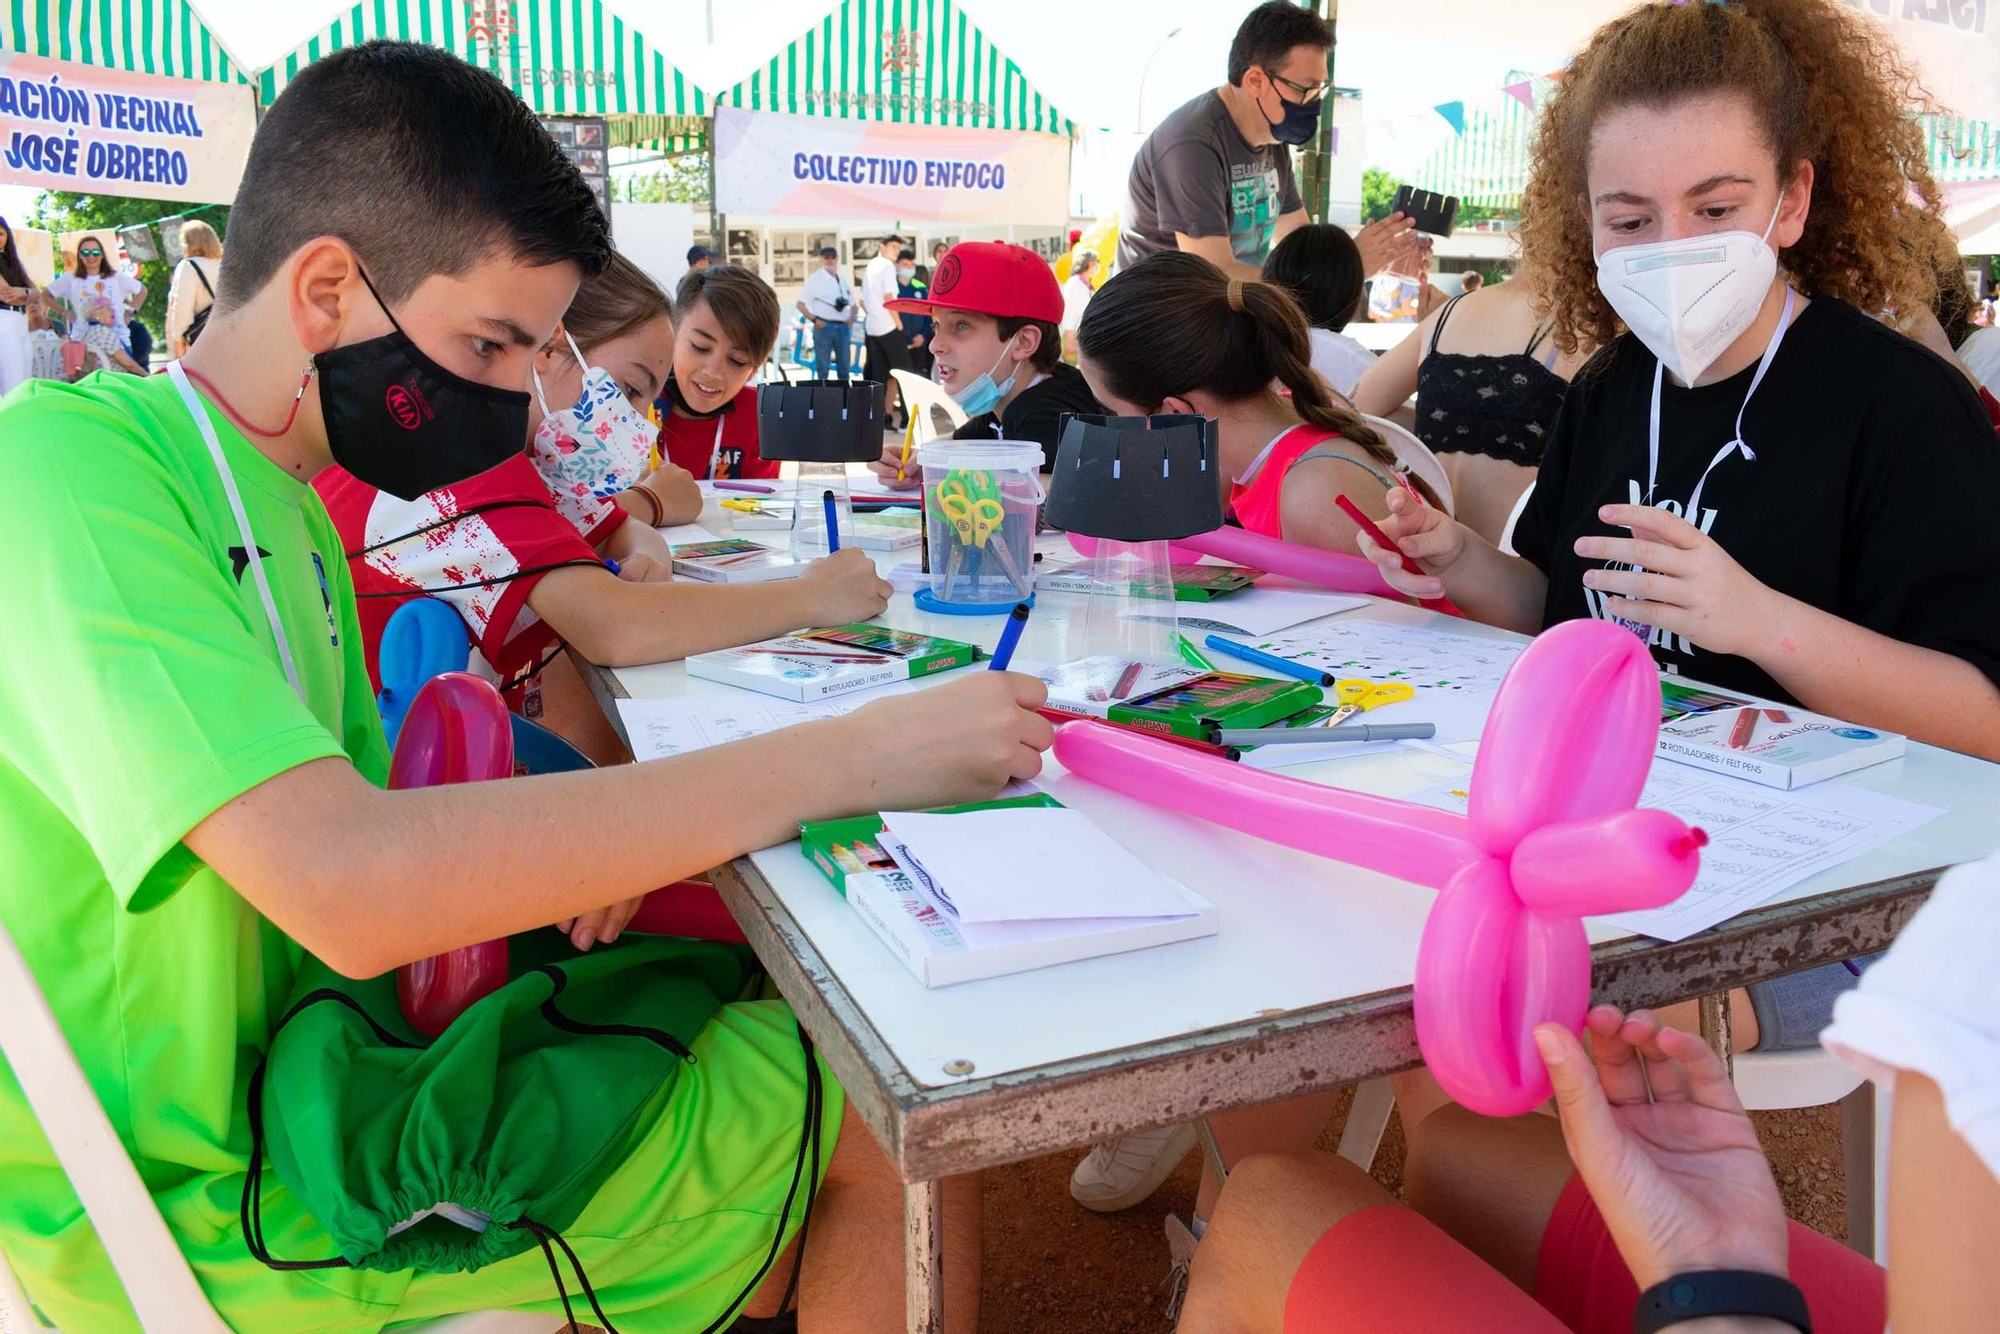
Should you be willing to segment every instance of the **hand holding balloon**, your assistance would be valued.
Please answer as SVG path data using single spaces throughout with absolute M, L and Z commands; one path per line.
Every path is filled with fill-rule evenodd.
M 1574 621 L 1557 626 L 1530 644 L 1504 681 L 1482 739 L 1466 817 L 1234 765 L 1084 722 L 1066 725 L 1056 734 L 1055 755 L 1074 773 L 1146 800 L 1291 846 L 1441 889 L 1425 925 L 1416 965 L 1415 1020 L 1424 1058 L 1446 1092 L 1475 1111 L 1499 1117 L 1524 1114 L 1549 1097 L 1550 1084 L 1531 1037 L 1538 1022 L 1580 1028 L 1588 1003 L 1591 960 L 1579 916 L 1660 906 L 1680 896 L 1694 880 L 1705 835 L 1666 812 L 1634 808 L 1651 763 L 1660 707 L 1657 671 L 1637 638 L 1606 622 Z

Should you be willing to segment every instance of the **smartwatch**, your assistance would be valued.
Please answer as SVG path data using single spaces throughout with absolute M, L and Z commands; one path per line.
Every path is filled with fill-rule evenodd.
M 1785 1278 L 1755 1271 L 1713 1270 L 1680 1274 L 1641 1292 L 1634 1314 L 1634 1334 L 1653 1334 L 1688 1321 L 1710 1317 L 1731 1316 L 1762 1318 L 1790 1324 L 1801 1334 L 1813 1334 L 1806 1300 L 1798 1287 Z

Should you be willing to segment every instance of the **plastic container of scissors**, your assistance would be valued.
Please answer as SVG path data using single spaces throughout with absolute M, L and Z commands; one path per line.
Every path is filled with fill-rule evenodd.
M 965 614 L 1002 613 L 1033 596 L 1033 545 L 1038 509 L 1046 494 L 1041 483 L 1042 447 L 1036 443 L 998 440 L 989 442 L 935 441 L 923 446 L 918 457 L 923 471 L 930 570 L 930 586 L 918 594 L 918 604 L 930 610 Z

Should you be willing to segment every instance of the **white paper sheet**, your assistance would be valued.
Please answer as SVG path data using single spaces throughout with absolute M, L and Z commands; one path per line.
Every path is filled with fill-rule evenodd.
M 1789 792 L 1657 759 L 1637 804 L 1667 810 L 1707 832 L 1711 841 L 1701 854 L 1701 868 L 1695 884 L 1676 901 L 1661 908 L 1608 915 L 1603 919 L 1634 932 L 1667 941 L 1679 941 L 1757 906 L 1808 877 L 1852 859 L 1944 813 L 1940 810 L 1833 781 Z M 1466 811 L 1468 783 L 1461 781 L 1414 794 L 1406 800 L 1460 813 Z
M 810 703 L 786 701 L 742 691 L 663 698 L 617 700 L 618 707 L 635 759 L 642 761 L 663 758 L 761 735 L 812 720 L 843 716 L 877 699 L 908 693 L 914 687 L 906 681 Z
M 1351 617 L 1303 629 L 1261 636 L 1235 636 L 1253 646 L 1318 668 L 1338 678 L 1410 683 L 1417 691 L 1413 700 L 1379 707 L 1360 719 L 1369 723 L 1432 723 L 1438 728 L 1433 742 L 1445 744 L 1479 739 L 1505 673 L 1524 649 L 1526 644 L 1465 636 Z M 1245 663 L 1230 670 L 1257 671 Z
M 883 811 L 883 821 L 927 872 L 963 922 L 975 923 L 1048 919 L 1180 917 L 1187 914 L 1187 902 L 1162 876 L 1076 810 L 1028 807 L 945 815 Z
M 687 524 L 663 527 L 658 530 L 669 546 L 716 541 L 722 538 L 699 524 Z
M 1366 598 L 1288 589 L 1271 589 L 1258 586 L 1236 592 L 1208 602 L 1178 602 L 1177 619 L 1183 632 L 1266 635 L 1330 615 L 1368 606 Z M 1158 619 L 1143 612 L 1127 613 L 1126 619 Z
M 939 894 L 926 869 L 909 852 L 905 844 L 886 829 L 877 836 L 877 845 L 900 865 L 920 891 L 941 914 L 945 915 L 970 950 L 985 950 L 1126 929 L 1134 925 L 1134 919 L 1126 917 L 1041 919 L 1013 921 L 969 921 L 959 917 L 946 896 Z M 1183 911 L 1176 916 L 1193 916 L 1183 901 Z

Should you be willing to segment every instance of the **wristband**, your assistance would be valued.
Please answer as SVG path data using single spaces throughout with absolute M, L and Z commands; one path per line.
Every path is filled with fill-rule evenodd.
M 659 499 L 643 481 L 634 483 L 631 489 L 646 497 L 651 510 L 650 527 L 657 528 L 662 525 L 664 510 Z
M 1652 1334 L 1695 1319 L 1733 1316 L 1769 1319 L 1792 1325 L 1801 1334 L 1813 1334 L 1809 1311 L 1802 1290 L 1785 1278 L 1755 1271 L 1713 1270 L 1680 1274 L 1641 1292 L 1634 1314 L 1634 1334 Z

